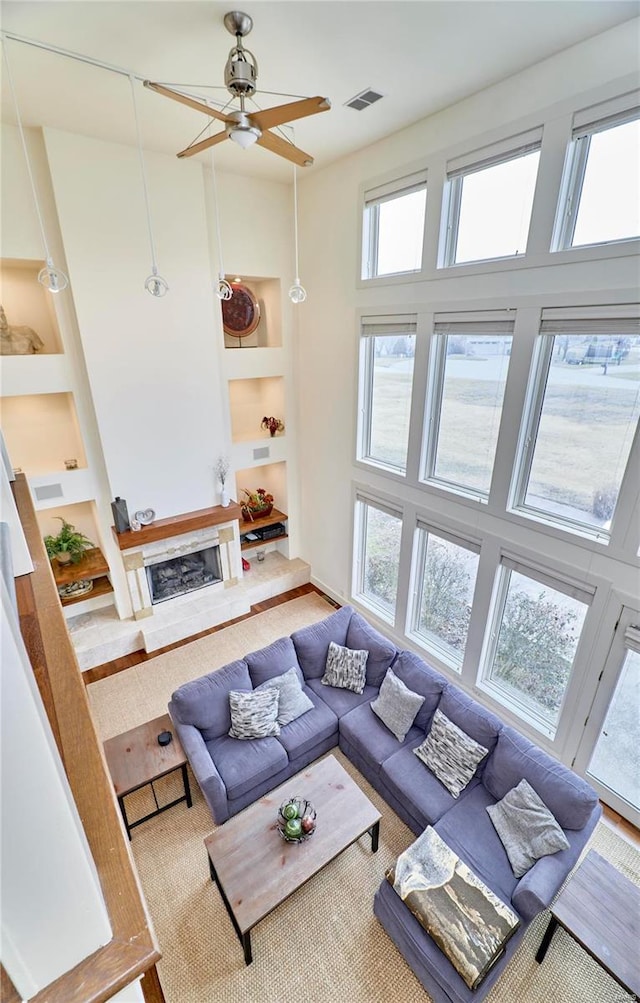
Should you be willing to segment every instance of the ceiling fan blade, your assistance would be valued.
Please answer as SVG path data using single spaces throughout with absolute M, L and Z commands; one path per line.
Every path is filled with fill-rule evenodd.
M 265 131 L 257 141 L 257 144 L 291 161 L 299 166 L 303 167 L 312 165 L 314 158 L 297 147 L 282 139 L 271 132 Z
M 194 109 L 203 112 L 211 117 L 224 122 L 230 121 L 228 116 L 213 108 L 205 104 L 178 92 L 159 84 L 146 80 L 144 80 L 144 86 L 160 94 Z
M 331 105 L 329 99 L 317 96 L 300 100 L 272 108 L 250 113 L 250 117 L 263 131 L 292 121 L 330 109 Z
M 228 133 L 224 131 L 197 143 L 196 143 L 179 152 L 177 155 L 178 158 L 184 158 L 192 156 L 213 146 L 228 138 Z

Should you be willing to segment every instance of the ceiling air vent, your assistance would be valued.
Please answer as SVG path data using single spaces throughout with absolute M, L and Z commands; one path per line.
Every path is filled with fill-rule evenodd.
M 383 97 L 382 94 L 371 89 L 366 89 L 345 103 L 349 107 L 353 108 L 359 111 L 363 110 Z

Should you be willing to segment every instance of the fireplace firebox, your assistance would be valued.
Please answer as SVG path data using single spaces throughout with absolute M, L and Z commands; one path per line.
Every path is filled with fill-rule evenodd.
M 223 581 L 219 546 L 212 546 L 192 553 L 182 554 L 177 557 L 146 565 L 145 569 L 153 606 L 157 604 L 176 597 Z

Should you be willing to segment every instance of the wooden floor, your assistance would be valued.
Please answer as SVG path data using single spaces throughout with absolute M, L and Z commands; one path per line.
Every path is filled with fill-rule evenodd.
M 138 651 L 85 671 L 82 673 L 85 684 L 91 683 L 117 673 L 205 636 L 212 634 L 241 621 L 291 600 L 314 592 L 322 597 L 334 607 L 339 608 L 338 603 L 309 583 L 252 606 L 249 613 L 218 625 L 150 653 Z M 640 831 L 603 803 L 603 821 L 622 837 L 640 849 Z

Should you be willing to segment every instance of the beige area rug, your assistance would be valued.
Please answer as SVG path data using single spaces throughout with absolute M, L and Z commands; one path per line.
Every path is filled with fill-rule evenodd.
M 414 838 L 412 833 L 337 748 L 333 753 L 382 813 L 379 853 L 372 855 L 368 836 L 349 848 L 256 927 L 252 933 L 253 965 L 246 967 L 240 946 L 217 889 L 210 880 L 204 839 L 215 827 L 199 790 L 193 781 L 194 805 L 188 810 L 184 802 L 135 829 L 131 846 L 163 957 L 158 968 L 167 1003 L 428 1003 L 430 999 L 372 913 L 373 896 L 388 867 Z M 326 615 L 332 608 L 316 595 L 298 599 L 88 687 L 103 739 L 162 713 L 175 686 Z M 542 966 L 534 958 L 548 920 L 546 912 L 532 923 L 513 960 L 487 998 L 490 1003 L 622 1003 L 630 999 L 564 931 L 558 930 Z M 640 886 L 640 853 L 608 827 L 600 823 L 590 845 Z M 179 773 L 157 785 L 159 800 L 165 803 L 181 793 Z M 139 817 L 152 808 L 143 790 L 132 796 L 128 807 L 131 817 Z

